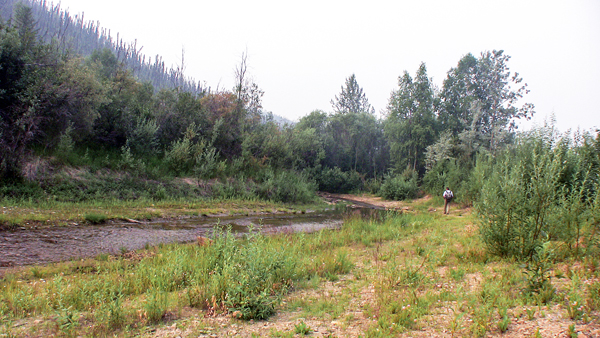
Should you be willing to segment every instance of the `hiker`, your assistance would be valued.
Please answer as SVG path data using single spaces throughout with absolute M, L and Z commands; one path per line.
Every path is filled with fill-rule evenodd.
M 446 189 L 443 194 L 443 197 L 445 201 L 444 210 L 444 214 L 449 214 L 449 205 L 453 197 L 453 193 L 448 186 Z

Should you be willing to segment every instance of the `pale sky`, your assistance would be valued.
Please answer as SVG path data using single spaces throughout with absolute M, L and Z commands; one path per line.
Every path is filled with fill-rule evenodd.
M 351 1 L 307 0 L 303 1 L 233 0 L 192 1 L 176 0 L 154 2 L 146 0 L 60 0 L 61 6 L 73 15 L 84 12 L 86 20 L 99 21 L 102 27 L 110 29 L 113 36 L 118 32 L 125 41 L 136 41 L 146 56 L 161 55 L 168 66 L 179 66 L 184 48 L 186 75 L 213 88 L 232 89 L 235 69 L 246 51 L 250 75 L 264 92 L 263 108 L 294 121 L 316 109 L 331 112 L 331 100 L 340 92 L 346 78 L 353 74 L 378 113 L 385 110 L 392 90 L 396 89 L 398 78 L 406 69 L 413 77 L 421 62 L 426 62 L 429 75 L 440 88 L 447 73 L 467 52 L 477 56 L 485 50 L 502 49 L 512 57 L 508 64 L 512 72 L 519 72 L 532 92 L 524 99 L 536 105 L 535 121 L 541 123 L 553 113 L 561 130 L 600 127 L 600 0 L 545 1 L 511 0 L 475 0 Z

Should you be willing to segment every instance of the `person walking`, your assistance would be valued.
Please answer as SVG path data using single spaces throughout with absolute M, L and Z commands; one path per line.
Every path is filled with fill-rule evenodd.
M 449 205 L 454 196 L 452 191 L 451 191 L 449 187 L 446 187 L 446 189 L 443 194 L 443 197 L 445 201 L 444 210 L 444 214 L 449 214 L 449 210 L 450 206 Z

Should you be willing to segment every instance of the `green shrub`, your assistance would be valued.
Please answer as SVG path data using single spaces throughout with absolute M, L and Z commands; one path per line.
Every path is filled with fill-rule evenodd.
M 62 160 L 66 160 L 73 151 L 74 147 L 74 142 L 72 138 L 73 127 L 71 123 L 61 135 L 59 139 L 59 142 L 56 148 L 56 152 L 57 156 Z
M 289 203 L 308 203 L 314 201 L 315 197 L 315 186 L 302 174 L 286 171 L 281 171 L 276 174 L 272 174 L 258 187 L 258 194 L 261 198 L 278 202 Z
M 303 321 L 302 320 L 299 324 L 295 324 L 295 332 L 296 334 L 305 335 L 309 335 L 312 331 L 312 329 Z
M 347 193 L 354 191 L 362 190 L 363 186 L 363 182 L 359 173 L 355 171 L 344 172 L 338 167 L 333 168 L 327 168 L 318 173 L 316 179 L 320 190 L 335 193 Z
M 478 164 L 475 171 L 476 181 L 481 182 L 481 188 L 476 206 L 481 222 L 480 230 L 483 241 L 490 252 L 502 256 L 516 257 L 520 259 L 532 257 L 539 246 L 548 238 L 562 242 L 571 253 L 579 254 L 594 251 L 594 242 L 597 236 L 594 228 L 595 216 L 588 216 L 595 214 L 598 189 L 598 185 L 593 183 L 598 178 L 598 173 L 591 164 L 584 161 L 579 153 L 580 149 L 574 148 L 568 136 L 558 137 L 552 128 L 544 127 L 520 136 L 515 145 L 498 154 L 493 158 L 489 157 L 483 165 Z M 579 243 L 585 238 L 583 248 Z
M 256 189 L 257 189 L 256 185 L 252 180 L 248 180 L 242 176 L 238 176 L 240 177 L 230 178 L 225 180 L 225 182 L 217 182 L 211 186 L 212 197 L 218 199 L 244 199 L 249 200 L 257 198 Z
M 85 220 L 93 224 L 100 224 L 106 222 L 108 218 L 107 216 L 102 214 L 90 213 L 91 214 L 86 214 L 84 217 Z
M 525 266 L 525 270 L 524 272 L 527 277 L 528 285 L 526 291 L 531 294 L 535 294 L 541 303 L 548 303 L 554 296 L 555 290 L 551 283 L 551 279 L 552 261 L 554 258 L 553 250 L 549 248 L 550 243 L 547 242 L 542 245 L 537 247 L 534 254 Z
M 155 154 L 159 146 L 157 135 L 159 128 L 158 124 L 156 120 L 139 116 L 136 120 L 135 125 L 128 134 L 127 139 L 127 143 L 133 152 L 138 155 L 147 156 Z
M 522 139 L 522 143 L 498 155 L 491 175 L 484 184 L 478 201 L 475 206 L 482 220 L 480 230 L 483 241 L 490 252 L 502 256 L 511 256 L 521 258 L 530 257 L 541 243 L 544 235 L 550 231 L 551 218 L 557 197 L 558 181 L 561 171 L 563 159 L 560 152 L 555 153 L 545 141 L 538 139 Z
M 145 304 L 144 302 L 143 307 L 147 320 L 151 323 L 158 323 L 163 317 L 167 311 L 168 301 L 166 293 L 155 289 L 149 291 Z
M 215 277 L 223 276 L 225 281 L 219 288 L 215 288 L 217 299 L 222 299 L 229 311 L 239 318 L 248 320 L 253 319 L 261 320 L 266 319 L 275 313 L 275 306 L 296 277 L 297 256 L 293 253 L 293 248 L 274 247 L 268 243 L 271 239 L 261 234 L 251 233 L 246 240 L 240 241 L 235 239 L 231 233 L 216 235 L 213 245 L 209 248 L 213 251 L 212 259 L 209 263 Z
M 45 193 L 41 186 L 36 182 L 23 181 L 21 182 L 10 182 L 0 181 L 0 199 L 3 198 L 15 199 L 19 200 L 36 199 L 43 198 L 45 195 Z
M 404 175 L 390 176 L 386 177 L 380 189 L 379 194 L 382 198 L 393 200 L 402 200 L 416 198 L 418 191 L 417 178 L 415 173 L 411 178 L 407 179 Z
M 460 166 L 455 159 L 447 159 L 436 163 L 434 167 L 427 171 L 422 180 L 422 189 L 429 194 L 436 196 L 440 196 L 446 187 L 450 187 L 456 197 L 455 200 L 469 204 L 474 200 L 473 188 L 478 186 L 472 182 L 473 170 L 465 166 Z M 475 191 L 479 192 L 480 189 L 475 188 Z

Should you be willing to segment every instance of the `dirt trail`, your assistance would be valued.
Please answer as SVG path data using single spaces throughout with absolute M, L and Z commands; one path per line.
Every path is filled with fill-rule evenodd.
M 323 193 L 319 195 L 329 201 L 335 202 L 341 200 L 351 202 L 355 202 L 359 204 L 369 205 L 376 208 L 400 210 L 401 209 L 406 209 L 408 208 L 407 204 L 402 201 L 395 201 L 385 200 L 381 197 L 369 195 L 336 194 L 327 193 Z M 415 200 L 414 199 L 414 203 L 419 203 L 423 201 L 429 201 L 432 197 L 431 195 L 427 195 L 423 197 Z

